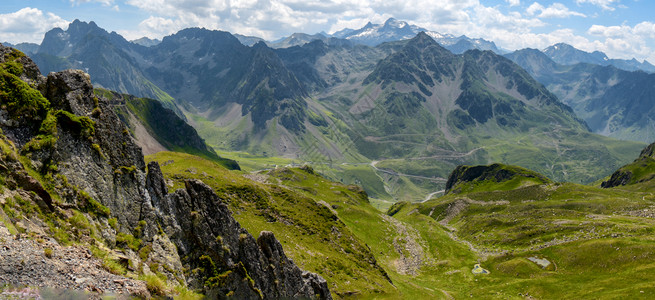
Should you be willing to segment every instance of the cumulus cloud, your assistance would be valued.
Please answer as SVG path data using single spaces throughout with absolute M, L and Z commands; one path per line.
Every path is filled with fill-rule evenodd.
M 84 3 L 88 3 L 95 2 L 100 3 L 106 6 L 110 6 L 113 5 L 114 1 L 115 0 L 70 0 L 71 4 L 74 5 L 79 5 Z
M 619 0 L 576 0 L 576 3 L 579 4 L 587 3 L 599 6 L 605 10 L 609 10 L 612 11 L 616 9 L 611 5 L 616 2 L 617 3 L 621 1 Z
M 572 16 L 587 17 L 583 13 L 572 11 L 564 5 L 560 3 L 554 3 L 547 7 L 545 7 L 537 2 L 535 2 L 526 9 L 527 15 L 534 16 L 536 15 L 539 18 L 566 18 Z
M 243 34 L 256 35 L 268 39 L 272 39 L 295 32 L 307 32 L 311 33 L 326 30 L 333 32 L 347 27 L 358 28 L 369 22 L 382 22 L 392 16 L 399 19 L 410 20 L 417 24 L 465 24 L 471 20 L 467 10 L 480 4 L 478 0 L 445 0 L 436 5 L 434 1 L 424 0 L 407 1 L 403 0 L 372 0 L 362 1 L 340 0 L 200 0 L 187 1 L 179 0 L 126 0 L 126 4 L 136 7 L 155 16 L 174 20 L 180 27 L 198 26 L 210 29 L 220 29 Z
M 655 62 L 655 58 L 654 49 L 646 41 L 651 40 L 655 38 L 655 24 L 651 22 L 646 21 L 638 24 L 633 27 L 627 25 L 613 26 L 593 25 L 588 29 L 587 34 L 601 38 L 595 44 L 596 48 L 606 52 L 611 56 L 629 59 L 633 57 L 641 57 L 646 58 L 651 62 Z
M 55 27 L 66 28 L 70 22 L 52 13 L 47 13 L 35 8 L 26 7 L 16 12 L 5 14 L 0 14 L 0 35 L 5 39 L 1 42 L 9 42 L 13 43 L 28 42 L 41 43 L 45 32 Z
M 520 0 L 506 0 L 511 7 L 513 6 L 517 6 L 520 5 Z

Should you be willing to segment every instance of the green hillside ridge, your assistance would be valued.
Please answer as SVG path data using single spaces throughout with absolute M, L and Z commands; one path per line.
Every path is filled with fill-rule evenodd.
M 484 268 L 491 272 L 478 280 L 467 293 L 480 297 L 501 298 L 513 297 L 560 298 L 592 297 L 596 298 L 633 297 L 650 298 L 655 291 L 649 287 L 655 242 L 652 238 L 652 210 L 655 206 L 652 178 L 635 186 L 623 186 L 607 189 L 568 183 L 554 183 L 541 175 L 525 169 L 500 165 L 460 167 L 450 175 L 457 192 L 419 204 L 402 202 L 395 205 L 387 212 L 394 217 L 412 224 L 412 220 L 426 218 L 432 227 L 441 228 L 458 243 L 462 243 L 475 253 Z M 532 260 L 546 259 L 548 266 L 541 266 Z M 602 287 L 596 284 L 603 281 Z
M 218 178 L 236 185 L 254 179 L 267 185 L 279 185 L 324 205 L 340 220 L 355 237 L 367 245 L 379 265 L 393 282 L 394 289 L 379 288 L 373 293 L 358 289 L 335 293 L 338 298 L 353 294 L 360 298 L 393 299 L 398 297 L 424 299 L 475 296 L 489 298 L 514 298 L 519 294 L 542 298 L 577 297 L 610 297 L 622 295 L 648 296 L 655 292 L 649 288 L 651 261 L 655 244 L 650 235 L 653 222 L 647 215 L 655 206 L 652 190 L 636 191 L 624 188 L 604 189 L 568 183 L 554 183 L 542 175 L 523 168 L 498 164 L 484 167 L 484 175 L 466 179 L 458 176 L 456 170 L 451 177 L 459 179 L 455 185 L 460 191 L 419 204 L 400 202 L 389 209 L 390 219 L 376 210 L 358 188 L 329 182 L 307 167 L 296 169 L 280 168 L 248 174 L 233 174 L 240 179 L 207 171 L 202 176 L 198 170 L 213 170 L 188 162 L 194 157 L 171 153 L 160 153 L 150 158 L 173 167 L 174 171 L 165 171 L 174 182 L 185 177 Z M 297 240 L 292 233 L 302 224 L 284 228 L 286 234 L 276 233 L 298 263 L 312 270 L 313 258 L 305 253 L 317 253 L 319 246 L 307 245 L 311 240 Z M 250 230 L 256 231 L 264 224 L 274 227 L 276 223 L 261 223 L 257 218 L 266 218 L 266 213 L 248 212 L 255 204 L 245 204 L 233 198 L 229 205 L 239 212 L 236 218 Z M 315 270 L 328 280 L 335 291 L 343 291 L 344 283 L 331 277 L 330 271 Z M 470 271 L 477 262 L 492 273 L 486 275 L 475 275 Z M 308 212 L 294 206 L 287 206 L 285 217 Z M 544 259 L 550 263 L 546 268 L 529 259 Z M 595 280 L 606 282 L 607 286 L 593 289 Z M 626 277 L 640 278 L 633 282 L 625 282 Z
M 130 132 L 138 142 L 147 138 L 135 135 L 135 130 L 137 126 L 143 126 L 149 134 L 167 150 L 187 153 L 201 156 L 216 162 L 230 169 L 239 169 L 239 165 L 236 161 L 222 158 L 199 137 L 195 129 L 187 124 L 184 120 L 180 119 L 174 112 L 164 107 L 159 101 L 147 98 L 138 98 L 130 95 L 118 93 L 103 89 L 95 89 L 94 92 L 97 96 L 105 98 L 113 103 L 115 111 L 123 123 L 129 128 Z M 139 145 L 146 151 L 147 145 Z M 150 152 L 155 152 L 160 149 L 155 149 Z M 134 117 L 139 124 L 135 124 Z
M 171 189 L 179 188 L 184 178 L 199 178 L 208 183 L 222 197 L 228 202 L 239 222 L 251 232 L 257 232 L 263 228 L 273 231 L 295 262 L 304 268 L 318 272 L 326 279 L 336 298 L 381 299 L 413 298 L 420 299 L 443 298 L 446 294 L 463 295 L 475 278 L 469 271 L 469 263 L 475 261 L 475 255 L 464 246 L 454 243 L 442 229 L 420 225 L 414 226 L 387 216 L 372 206 L 361 188 L 328 181 L 309 167 L 293 168 L 280 168 L 252 173 L 229 171 L 204 159 L 180 153 L 161 152 L 146 158 L 160 162 Z M 443 276 L 444 272 L 452 272 L 452 276 Z
M 473 190 L 483 190 L 498 191 L 511 190 L 526 186 L 547 184 L 553 182 L 551 180 L 542 175 L 524 168 L 513 166 L 509 166 L 498 164 L 494 164 L 487 166 L 458 166 L 451 174 L 446 185 L 445 194 L 454 193 L 463 193 Z
M 370 207 L 368 211 L 377 211 L 368 205 L 366 194 L 358 187 L 344 185 L 328 181 L 314 173 L 311 168 L 297 169 L 282 168 L 256 173 L 236 173 L 214 163 L 201 158 L 185 154 L 169 152 L 161 152 L 145 158 L 149 161 L 158 161 L 166 177 L 171 180 L 169 189 L 182 188 L 184 179 L 193 178 L 201 179 L 226 201 L 235 213 L 235 217 L 249 232 L 272 231 L 281 242 L 288 254 L 304 269 L 320 272 L 328 281 L 329 287 L 336 296 L 361 295 L 372 295 L 392 292 L 394 289 L 385 270 L 381 268 L 369 247 L 349 227 L 336 213 L 332 204 L 340 203 L 342 207 L 354 208 L 363 205 Z

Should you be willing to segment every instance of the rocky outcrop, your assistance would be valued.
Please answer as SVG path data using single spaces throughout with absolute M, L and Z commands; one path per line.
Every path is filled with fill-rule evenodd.
M 610 179 L 601 183 L 601 187 L 604 188 L 610 188 L 614 187 L 627 185 L 633 177 L 633 173 L 629 171 L 625 170 L 618 170 L 611 175 Z
M 112 109 L 109 100 L 95 96 L 89 75 L 81 71 L 68 70 L 43 77 L 27 57 L 0 46 L 1 75 L 20 87 L 12 93 L 29 93 L 30 97 L 25 103 L 37 103 L 33 109 L 40 115 L 24 114 L 26 110 L 0 108 L 0 149 L 0 173 L 9 191 L 0 192 L 1 200 L 19 193 L 21 203 L 6 202 L 13 215 L 0 217 L 24 231 L 54 236 L 61 242 L 71 238 L 83 244 L 106 249 L 124 263 L 124 267 L 137 274 L 158 274 L 172 283 L 181 282 L 205 291 L 213 298 L 223 298 L 231 295 L 240 299 L 313 298 L 330 299 L 326 281 L 318 275 L 301 271 L 285 254 L 279 242 L 269 233 L 263 233 L 257 241 L 233 218 L 227 207 L 209 187 L 198 181 L 188 181 L 185 188 L 169 194 L 157 163 L 149 165 L 148 172 L 141 151 Z M 13 69 L 11 74 L 4 71 L 5 67 Z M 31 203 L 40 207 L 38 214 Z M 22 103 L 16 99 L 12 107 Z
M 148 166 L 147 182 L 153 205 L 157 212 L 158 220 L 166 233 L 176 245 L 181 257 L 185 257 L 192 270 L 189 280 L 190 284 L 197 288 L 205 286 L 211 298 L 222 298 L 229 294 L 239 299 L 248 299 L 267 298 L 271 299 L 288 298 L 310 298 L 331 299 L 326 280 L 316 274 L 302 271 L 285 255 L 281 245 L 271 232 L 262 232 L 256 241 L 233 217 L 226 204 L 205 184 L 196 180 L 185 181 L 185 188 L 168 194 L 159 165 L 152 161 Z
M 653 180 L 655 176 L 650 170 L 655 162 L 655 142 L 642 150 L 638 158 L 632 163 L 623 167 L 616 171 L 611 175 L 610 179 L 601 183 L 601 188 L 611 188 L 641 182 Z M 635 176 L 635 174 L 639 174 L 639 176 Z
M 461 165 L 451 172 L 445 187 L 445 194 L 455 190 L 458 185 L 470 182 L 492 180 L 496 182 L 501 182 L 509 180 L 518 176 L 521 177 L 535 179 L 543 184 L 552 182 L 551 180 L 540 174 L 520 167 L 512 166 L 508 166 L 500 164 L 494 164 L 486 166 L 482 165 L 478 166 L 467 166 Z
M 639 159 L 646 158 L 651 158 L 655 159 L 655 143 L 652 143 L 643 150 L 642 151 L 640 154 Z

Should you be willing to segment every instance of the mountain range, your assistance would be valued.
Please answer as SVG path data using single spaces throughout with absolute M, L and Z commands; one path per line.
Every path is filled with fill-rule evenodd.
M 532 168 L 558 180 L 590 182 L 600 178 L 628 160 L 644 144 L 619 142 L 590 134 L 586 124 L 555 96 L 514 63 L 490 51 L 471 50 L 462 54 L 454 54 L 436 42 L 434 32 L 419 33 L 410 39 L 391 41 L 371 47 L 347 38 L 347 32 L 338 33 L 343 37 L 312 41 L 301 46 L 274 49 L 260 41 L 250 47 L 244 45 L 231 33 L 195 28 L 186 29 L 165 38 L 160 43 L 147 47 L 129 42 L 115 33 L 109 33 L 93 24 L 75 21 L 66 32 L 56 28 L 47 34 L 34 60 L 46 72 L 78 65 L 89 72 L 93 82 L 104 88 L 138 96 L 158 99 L 188 121 L 209 145 L 222 151 L 245 151 L 256 155 L 308 160 L 329 165 L 340 162 L 352 165 L 326 170 L 332 179 L 353 183 L 367 181 L 365 188 L 373 197 L 383 199 L 413 199 L 443 188 L 446 175 L 458 164 L 497 161 Z M 417 29 L 403 22 L 388 20 L 383 26 L 372 25 L 362 32 L 391 32 L 400 28 L 411 31 Z M 376 160 L 375 168 L 363 172 L 355 165 Z
M 655 72 L 655 67 L 647 61 L 640 62 L 635 59 L 628 60 L 622 59 L 609 59 L 605 53 L 599 51 L 595 51 L 591 53 L 577 49 L 570 45 L 563 43 L 559 43 L 548 47 L 542 51 L 545 54 L 558 64 L 567 65 L 572 65 L 580 63 L 586 63 L 604 66 L 613 66 L 619 69 L 630 71 L 636 71 L 640 70 L 651 73 Z
M 353 42 L 370 46 L 375 46 L 385 42 L 411 39 L 420 32 L 425 32 L 437 42 L 447 49 L 456 54 L 460 54 L 468 50 L 474 49 L 483 50 L 490 50 L 500 54 L 499 50 L 494 43 L 483 39 L 472 39 L 462 35 L 458 37 L 448 34 L 443 34 L 425 29 L 390 17 L 384 24 L 374 24 L 370 22 L 360 29 L 351 29 L 347 28 L 336 32 L 331 36 L 339 38 L 347 39 Z
M 374 24 L 370 22 L 360 29 L 354 29 L 346 28 L 331 34 L 323 32 L 315 34 L 297 33 L 272 41 L 266 41 L 261 38 L 236 34 L 235 35 L 241 43 L 247 46 L 251 46 L 259 42 L 265 42 L 269 47 L 277 49 L 295 46 L 301 46 L 316 40 L 320 40 L 326 43 L 335 43 L 328 40 L 347 40 L 354 44 L 365 45 L 373 47 L 386 42 L 392 42 L 411 39 L 420 32 L 425 32 L 441 45 L 454 53 L 459 54 L 471 49 L 490 50 L 499 53 L 503 52 L 496 47 L 493 42 L 478 38 L 475 39 L 464 36 L 456 36 L 448 34 L 443 34 L 425 29 L 393 18 L 389 18 L 382 24 Z M 344 41 L 338 43 L 344 43 Z
M 571 106 L 579 117 L 584 119 L 593 132 L 622 139 L 647 142 L 655 139 L 655 123 L 651 118 L 653 112 L 652 108 L 655 98 L 653 91 L 655 84 L 655 75 L 639 71 L 632 72 L 619 69 L 611 65 L 607 66 L 587 63 L 579 63 L 571 65 L 559 64 L 549 58 L 546 54 L 534 49 L 524 49 L 505 55 L 526 70 L 536 79 L 547 87 L 565 103 Z

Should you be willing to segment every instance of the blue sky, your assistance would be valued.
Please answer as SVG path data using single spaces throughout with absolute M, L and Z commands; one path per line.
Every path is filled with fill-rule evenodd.
M 160 38 L 187 27 L 202 27 L 261 37 L 272 40 L 297 32 L 313 33 L 324 31 L 330 33 L 345 28 L 360 28 L 369 21 L 379 24 L 392 17 L 438 32 L 492 40 L 500 47 L 511 50 L 529 47 L 541 49 L 559 42 L 565 42 L 587 51 L 601 50 L 613 58 L 635 58 L 655 63 L 655 0 L 563 0 L 559 1 L 493 0 L 239 0 L 2 0 L 0 7 L 0 40 L 14 43 L 26 41 L 40 43 L 45 32 L 55 27 L 67 28 L 67 24 L 75 19 L 94 22 L 109 31 L 115 31 L 130 39 L 142 37 Z

